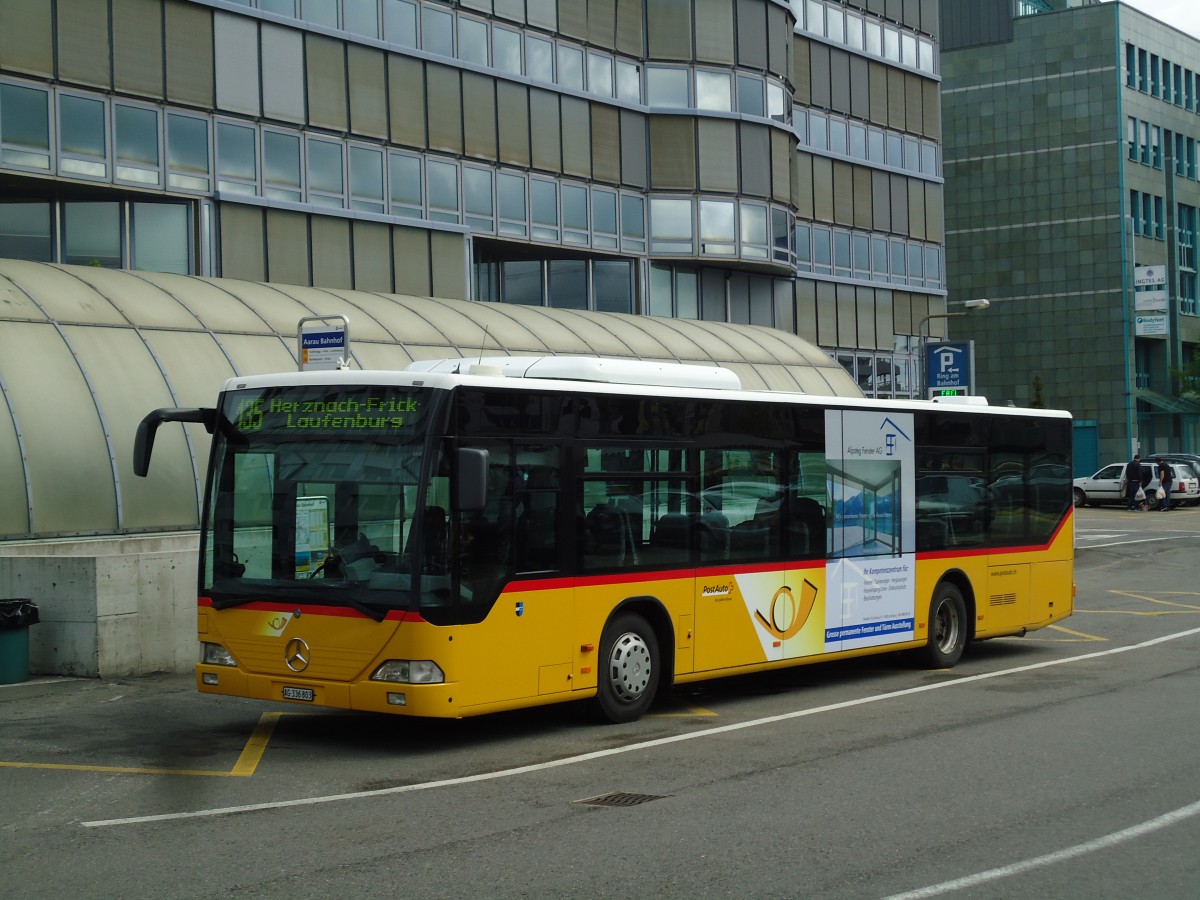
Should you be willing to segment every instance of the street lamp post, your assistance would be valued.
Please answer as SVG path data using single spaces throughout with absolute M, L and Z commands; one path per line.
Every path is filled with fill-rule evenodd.
M 918 340 L 921 356 L 922 387 L 921 399 L 927 399 L 929 386 L 927 355 L 927 348 L 928 336 L 926 332 L 926 326 L 931 319 L 943 319 L 966 316 L 968 311 L 978 309 L 987 309 L 990 305 L 990 300 L 983 298 L 963 301 L 964 312 L 950 312 L 928 315 L 920 320 L 918 330 Z

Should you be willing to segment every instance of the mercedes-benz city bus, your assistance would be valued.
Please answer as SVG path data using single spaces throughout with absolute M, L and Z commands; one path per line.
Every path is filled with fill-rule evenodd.
M 889 651 L 914 651 L 936 668 L 954 665 L 970 641 L 1025 634 L 1071 615 L 1074 595 L 1070 416 L 1065 412 L 915 401 L 881 401 L 744 390 L 728 369 L 591 358 L 529 357 L 426 362 L 398 371 L 323 371 L 231 378 L 212 409 L 163 409 L 149 414 L 139 428 L 134 471 L 147 473 L 155 430 L 164 421 L 204 422 L 213 435 L 201 529 L 197 686 L 206 693 L 417 716 L 458 717 L 586 698 L 607 721 L 633 721 L 670 685 Z

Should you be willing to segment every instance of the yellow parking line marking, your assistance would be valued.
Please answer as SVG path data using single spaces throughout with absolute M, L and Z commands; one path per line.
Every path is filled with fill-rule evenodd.
M 255 730 L 251 736 L 230 773 L 232 776 L 247 777 L 253 775 L 266 749 L 268 743 L 280 718 L 287 713 L 279 712 L 263 713 Z
M 665 718 L 694 717 L 717 717 L 720 715 L 705 708 L 689 705 L 685 705 L 682 712 L 660 713 L 650 713 L 647 717 Z
M 1077 637 L 1084 641 L 1106 641 L 1110 639 L 1099 636 L 1076 631 L 1059 625 L 1051 625 L 1047 628 Z
M 127 774 L 176 775 L 214 777 L 251 777 L 260 762 L 280 717 L 291 713 L 271 712 L 262 714 L 256 727 L 230 771 L 197 770 L 150 767 L 124 767 L 93 765 L 71 764 L 33 763 L 0 761 L 0 767 L 13 768 Z

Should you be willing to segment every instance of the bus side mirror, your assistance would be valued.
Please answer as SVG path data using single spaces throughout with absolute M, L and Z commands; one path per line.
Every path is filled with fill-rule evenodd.
M 487 498 L 489 455 L 488 450 L 473 448 L 459 448 L 457 455 L 457 473 L 455 483 L 455 504 L 457 511 L 470 512 L 482 510 L 486 506 Z
M 162 408 L 147 414 L 138 425 L 135 437 L 133 463 L 134 474 L 142 478 L 147 475 L 157 429 L 163 422 L 183 422 L 202 423 L 210 434 L 214 432 L 217 410 L 212 408 L 183 409 L 179 408 Z

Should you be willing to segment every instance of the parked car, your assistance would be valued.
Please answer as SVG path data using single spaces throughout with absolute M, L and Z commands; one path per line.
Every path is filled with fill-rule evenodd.
M 1092 475 L 1075 478 L 1073 482 L 1074 506 L 1097 505 L 1104 503 L 1125 503 L 1125 497 L 1119 486 L 1127 463 L 1114 463 L 1104 467 Z M 1175 472 L 1177 481 L 1183 484 L 1179 487 L 1172 487 L 1172 503 L 1195 505 L 1200 503 L 1200 479 L 1192 465 L 1184 461 L 1167 458 Z M 1148 508 L 1157 509 L 1159 501 L 1155 495 L 1159 485 L 1153 462 L 1143 460 L 1142 465 L 1142 481 L 1145 486 Z

